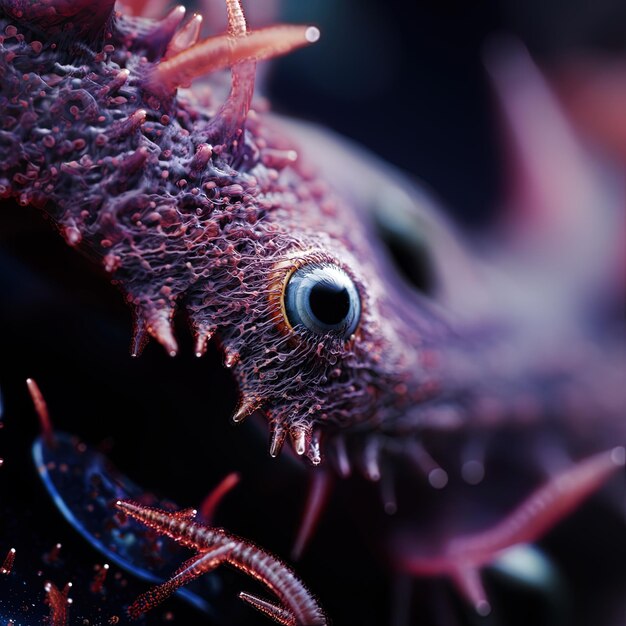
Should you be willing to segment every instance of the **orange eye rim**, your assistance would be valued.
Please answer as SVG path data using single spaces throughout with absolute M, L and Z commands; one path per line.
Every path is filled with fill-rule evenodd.
M 285 294 L 288 283 L 295 272 L 308 265 L 317 265 L 328 264 L 333 265 L 344 271 L 353 282 L 360 299 L 361 313 L 362 319 L 365 306 L 361 285 L 350 269 L 326 252 L 318 249 L 311 249 L 307 250 L 294 250 L 292 254 L 276 263 L 272 269 L 268 285 L 268 299 L 270 307 L 270 317 L 281 334 L 300 338 L 300 333 L 296 333 L 289 319 L 285 306 Z M 354 332 L 343 341 L 347 344 L 353 343 L 360 331 L 361 322 L 359 322 Z

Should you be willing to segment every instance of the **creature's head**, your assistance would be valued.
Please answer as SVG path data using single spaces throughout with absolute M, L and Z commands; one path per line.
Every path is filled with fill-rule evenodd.
M 24 7 L 16 0 L 3 0 L 0 11 L 5 34 L 0 40 L 0 60 L 6 98 L 0 99 L 8 124 L 0 157 L 0 189 L 23 202 L 45 207 L 70 244 L 99 259 L 137 312 L 133 354 L 138 354 L 149 332 L 173 355 L 178 351 L 171 324 L 176 310 L 186 309 L 197 339 L 196 352 L 200 357 L 213 334 L 219 339 L 240 386 L 242 401 L 234 419 L 240 420 L 257 409 L 265 411 L 272 431 L 271 454 L 276 456 L 288 434 L 297 453 L 320 463 L 320 437 L 347 428 L 364 431 L 395 420 L 432 391 L 424 361 L 429 351 L 416 352 L 421 320 L 407 317 L 400 302 L 387 292 L 379 258 L 358 215 L 302 164 L 302 159 L 280 132 L 250 109 L 256 62 L 318 39 L 313 27 L 279 26 L 248 32 L 239 0 L 227 0 L 229 32 L 196 44 L 202 21 L 196 16 L 181 28 L 185 10 L 179 6 L 160 22 L 113 12 L 112 2 L 100 3 L 92 14 L 90 1 L 43 0 Z M 211 88 L 178 91 L 195 79 L 228 66 L 232 72 L 231 92 L 222 104 Z M 68 31 L 75 35 L 68 46 Z

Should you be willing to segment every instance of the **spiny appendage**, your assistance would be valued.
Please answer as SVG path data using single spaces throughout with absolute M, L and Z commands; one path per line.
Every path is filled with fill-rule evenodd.
M 292 560 L 299 560 L 303 554 L 314 534 L 326 506 L 332 490 L 333 482 L 333 478 L 331 473 L 323 468 L 311 473 L 309 489 L 302 516 L 295 541 L 291 553 Z
M 326 447 L 326 453 L 337 474 L 343 478 L 348 478 L 356 468 L 366 480 L 380 484 L 385 509 L 392 509 L 393 505 L 390 491 L 393 487 L 393 466 L 398 458 L 406 459 L 415 469 L 419 476 L 426 480 L 433 489 L 443 489 L 448 484 L 448 473 L 433 457 L 428 451 L 424 443 L 413 437 L 400 438 L 387 436 L 374 432 L 361 436 L 353 435 L 348 442 L 342 433 L 336 433 L 330 438 Z
M 72 603 L 72 599 L 68 597 L 72 586 L 71 582 L 66 584 L 63 590 L 59 590 L 52 582 L 48 581 L 44 586 L 46 593 L 46 602 L 49 604 L 50 610 L 48 621 L 49 626 L 67 626 L 69 623 L 69 607 Z
M 39 420 L 41 432 L 41 436 L 46 445 L 50 446 L 54 444 L 55 436 L 47 404 L 43 395 L 38 385 L 34 379 L 28 378 L 26 384 Z
M 298 456 L 306 456 L 313 465 L 319 465 L 322 459 L 320 449 L 320 440 L 321 434 L 319 429 L 314 429 L 314 423 L 312 418 L 308 416 L 303 417 L 296 415 L 286 418 L 276 414 L 270 418 L 270 440 L 269 451 L 271 456 L 275 458 L 280 454 L 285 441 L 289 436 L 294 453 Z
M 402 570 L 416 576 L 449 576 L 460 592 L 480 615 L 487 615 L 491 609 L 480 575 L 480 569 L 494 562 L 505 551 L 518 545 L 536 541 L 583 502 L 588 497 L 601 487 L 608 479 L 626 463 L 626 450 L 621 446 L 585 459 L 550 478 L 546 483 L 535 491 L 501 522 L 486 530 L 470 535 L 455 536 L 446 541 L 440 554 L 435 556 L 416 554 L 417 550 L 407 549 L 406 542 L 402 541 L 395 546 L 396 562 Z
M 164 60 L 183 52 L 196 44 L 199 38 L 202 26 L 203 18 L 201 14 L 194 14 L 189 22 L 174 35 L 171 40 L 166 49 L 163 59 Z
M 213 155 L 212 145 L 226 145 L 234 160 L 238 149 L 238 140 L 243 132 L 254 89 L 255 61 L 275 57 L 317 40 L 320 31 L 313 27 L 279 25 L 248 33 L 245 17 L 239 0 L 226 0 L 228 16 L 228 33 L 197 43 L 202 21 L 201 17 L 196 15 L 179 31 L 175 32 L 184 14 L 183 6 L 175 8 L 158 27 L 165 34 L 160 38 L 169 40 L 164 56 L 144 82 L 143 88 L 160 96 L 171 96 L 179 86 L 186 86 L 194 79 L 223 68 L 232 67 L 232 85 L 228 98 L 203 131 L 208 143 L 200 144 L 190 165 L 191 173 L 199 173 L 207 167 Z M 145 344 L 146 332 L 162 344 L 170 355 L 174 356 L 178 349 L 172 326 L 178 294 L 169 292 L 135 298 L 135 332 L 131 352 L 136 357 Z M 108 135 L 128 136 L 145 122 L 145 110 L 139 109 L 127 118 L 117 123 Z M 197 341 L 196 354 L 201 357 L 214 330 L 199 322 L 194 329 Z M 133 164 L 140 168 L 149 155 L 138 150 L 127 157 L 132 163 L 123 162 L 122 167 L 127 169 Z M 118 268 L 119 260 L 112 255 L 105 257 L 105 264 L 112 273 Z M 144 3 L 134 2 L 136 13 L 145 10 Z
M 16 549 L 11 547 L 7 553 L 0 569 L 0 574 L 5 575 L 9 575 L 11 572 L 15 561 Z
M 312 594 L 288 567 L 278 559 L 251 543 L 222 531 L 213 529 L 192 520 L 191 516 L 148 507 L 129 501 L 118 501 L 115 506 L 126 515 L 140 522 L 153 530 L 197 551 L 197 555 L 185 562 L 168 581 L 156 587 L 139 597 L 129 608 L 129 614 L 134 618 L 153 608 L 182 586 L 224 563 L 231 565 L 263 583 L 278 597 L 280 604 L 275 604 L 248 594 L 239 596 L 280 624 L 292 626 L 310 626 L 328 624 L 327 619 Z
M 315 27 L 305 26 L 278 25 L 248 32 L 239 0 L 227 0 L 229 24 L 229 32 L 223 35 L 212 37 L 173 54 L 156 66 L 147 83 L 148 88 L 161 95 L 172 94 L 178 87 L 190 85 L 193 80 L 202 76 L 243 62 L 270 59 L 287 53 L 299 47 L 315 42 L 319 37 L 319 31 Z M 174 44 L 175 48 L 181 48 L 180 43 Z
M 70 246 L 80 245 L 101 257 L 106 270 L 124 289 L 137 309 L 137 334 L 133 353 L 137 354 L 143 342 L 141 328 L 160 341 L 171 355 L 178 351 L 171 325 L 175 306 L 186 290 L 185 284 L 173 294 L 168 282 L 162 283 L 154 267 L 143 257 L 141 237 L 151 236 L 155 249 L 166 240 L 176 239 L 169 230 L 165 235 L 159 229 L 172 226 L 172 216 L 178 209 L 177 202 L 150 202 L 148 196 L 195 198 L 196 208 L 203 212 L 196 229 L 207 228 L 207 212 L 215 195 L 208 179 L 214 174 L 211 161 L 219 154 L 222 161 L 236 161 L 254 87 L 254 61 L 282 54 L 317 39 L 317 29 L 297 26 L 277 26 L 248 33 L 239 1 L 227 0 L 229 26 L 226 34 L 198 43 L 202 19 L 196 15 L 184 23 L 185 7 L 177 6 L 161 20 L 127 17 L 122 13 L 126 5 L 137 16 L 164 10 L 161 0 L 129 0 L 120 6 L 121 13 L 113 21 L 113 2 L 42 0 L 30 3 L 3 0 L 1 17 L 13 20 L 0 47 L 9 68 L 2 87 L 8 98 L 29 103 L 6 135 L 15 147 L 0 152 L 0 197 L 15 197 L 20 204 L 52 207 L 53 217 Z M 204 74 L 232 66 L 232 92 L 216 115 L 182 122 L 173 113 L 177 110 L 176 87 Z M 57 25 L 64 37 L 75 37 L 78 52 L 93 51 L 93 78 L 76 88 L 57 61 Z M 157 153 L 173 160 L 169 146 L 174 139 L 186 153 L 171 170 L 186 173 L 177 180 L 168 180 L 170 170 L 157 167 Z M 98 38 L 79 40 L 83 23 L 98 33 L 107 26 L 106 46 Z M 139 274 L 158 287 L 148 293 L 128 280 Z M 31 72 L 13 67 L 15 55 L 31 63 Z M 33 140 L 30 130 L 37 119 L 42 125 L 41 139 Z M 32 147 L 27 164 L 16 147 L 25 143 Z M 85 127 L 99 130 L 97 135 L 74 138 Z M 27 49 L 20 42 L 39 36 Z M 38 101 L 50 99 L 50 106 L 39 109 Z M 207 330 L 196 351 L 203 352 Z M 41 97 L 40 81 L 47 85 Z M 99 190 L 97 194 L 87 192 L 87 187 Z M 80 207 L 74 200 L 80 194 Z

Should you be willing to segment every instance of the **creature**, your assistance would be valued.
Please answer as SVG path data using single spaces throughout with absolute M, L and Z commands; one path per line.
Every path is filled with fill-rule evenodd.
M 132 354 L 138 356 L 150 334 L 174 357 L 179 350 L 172 326 L 176 312 L 185 310 L 201 357 L 212 337 L 219 339 L 226 366 L 233 371 L 242 397 L 233 419 L 238 423 L 253 413 L 264 415 L 270 429 L 270 455 L 276 457 L 289 437 L 295 454 L 318 466 L 332 464 L 344 478 L 356 467 L 382 488 L 386 509 L 400 515 L 382 531 L 381 542 L 398 570 L 415 571 L 422 555 L 401 559 L 410 540 L 397 547 L 396 540 L 415 520 L 414 509 L 404 506 L 414 480 L 406 478 L 405 465 L 416 465 L 435 490 L 447 486 L 449 475 L 430 452 L 445 447 L 447 460 L 468 441 L 481 441 L 486 431 L 514 432 L 541 422 L 544 434 L 561 430 L 566 419 L 569 432 L 595 452 L 623 443 L 623 357 L 615 346 L 620 324 L 614 316 L 616 284 L 610 272 L 618 257 L 619 195 L 600 193 L 595 175 L 577 175 L 586 155 L 570 143 L 560 167 L 577 188 L 562 202 L 559 181 L 546 180 L 544 164 L 526 170 L 521 186 L 535 196 L 522 203 L 511 231 L 523 231 L 496 264 L 468 252 L 448 226 L 423 207 L 417 217 L 401 210 L 384 216 L 382 227 L 400 237 L 417 227 L 428 241 L 437 287 L 432 295 L 417 294 L 394 272 L 388 254 L 380 244 L 367 196 L 377 189 L 394 190 L 391 201 L 402 205 L 406 187 L 374 161 L 357 163 L 341 146 L 310 130 L 251 110 L 255 63 L 316 41 L 320 33 L 313 27 L 279 26 L 248 32 L 239 1 L 229 0 L 229 33 L 197 43 L 201 20 L 195 17 L 181 27 L 185 11 L 178 6 L 160 21 L 127 15 L 141 12 L 141 4 L 80 1 L 0 2 L 0 116 L 0 197 L 42 209 L 69 243 L 95 261 L 119 287 L 136 314 Z M 529 133 L 524 115 L 539 103 L 552 115 L 552 103 L 525 54 L 516 52 L 513 73 L 493 66 L 523 155 Z M 205 75 L 230 66 L 232 74 L 231 92 L 187 87 Z M 323 471 L 298 543 L 301 552 L 310 534 L 331 473 Z M 485 463 L 473 457 L 463 465 L 467 482 L 482 482 Z M 511 81 L 532 85 L 524 102 L 515 102 Z M 552 135 L 563 131 L 556 115 L 549 125 Z M 396 474 L 400 496 L 390 495 Z M 469 595 L 483 607 L 484 593 Z

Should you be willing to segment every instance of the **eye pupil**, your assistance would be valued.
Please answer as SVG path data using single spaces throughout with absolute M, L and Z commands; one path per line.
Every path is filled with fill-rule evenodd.
M 309 297 L 309 301 L 312 312 L 319 321 L 330 326 L 334 326 L 342 323 L 346 318 L 350 310 L 350 296 L 346 287 L 328 282 L 323 282 L 312 287 Z
M 360 320 L 361 305 L 359 292 L 351 277 L 342 268 L 330 263 L 312 263 L 300 267 L 290 276 L 283 295 L 284 309 L 287 320 L 292 328 L 297 328 L 299 332 L 310 332 L 319 335 L 330 333 L 348 339 L 355 331 Z

